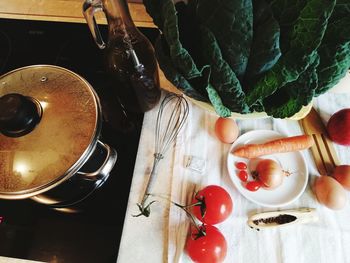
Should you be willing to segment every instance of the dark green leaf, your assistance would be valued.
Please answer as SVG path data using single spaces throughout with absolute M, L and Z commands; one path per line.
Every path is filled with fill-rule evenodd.
M 301 12 L 305 6 L 308 0 L 267 0 L 271 7 L 273 14 L 275 18 L 278 22 L 280 27 L 280 47 L 283 54 L 289 50 L 290 48 L 291 32 L 292 34 L 294 24 L 295 24 Z
M 202 62 L 200 55 L 200 50 L 198 46 L 200 42 L 200 33 L 199 26 L 196 19 L 195 14 L 195 10 L 193 6 L 187 5 L 183 2 L 177 2 L 175 6 L 177 11 L 179 36 L 180 41 L 184 48 L 188 51 L 192 58 L 195 62 L 198 68 L 205 65 Z M 194 0 L 190 3 L 195 2 Z
M 350 2 L 348 1 L 342 0 L 337 2 L 333 13 L 329 20 L 330 20 L 329 25 L 325 34 L 324 40 L 319 49 L 319 52 L 321 60 L 317 72 L 318 72 L 319 84 L 315 96 L 319 96 L 334 86 L 344 77 L 350 66 Z
M 324 47 L 320 48 L 321 63 L 318 69 L 319 81 L 319 85 L 316 91 L 315 96 L 319 96 L 327 91 L 339 82 L 345 75 L 348 71 L 350 67 L 350 44 L 348 41 L 347 43 L 334 46 L 330 47 Z
M 163 5 L 165 2 L 166 1 L 154 0 L 143 0 L 143 3 L 146 9 L 146 11 L 152 18 L 155 25 L 162 31 L 164 19 L 162 16 L 163 15 L 162 10 Z
M 174 4 L 171 0 L 164 0 L 164 3 L 162 7 L 163 20 L 163 33 L 169 47 L 169 51 L 172 62 L 176 69 L 187 79 L 189 79 L 200 76 L 201 74 L 192 58 L 186 49 L 182 45 L 179 38 L 178 21 Z
M 307 55 L 301 50 L 293 49 L 280 59 L 276 65 L 255 85 L 252 91 L 248 93 L 247 100 L 248 105 L 253 105 L 258 101 L 262 101 L 262 100 L 276 92 L 280 88 L 284 86 L 288 83 L 296 80 L 308 67 L 317 57 L 317 51 Z
M 327 27 L 328 20 L 332 13 L 336 2 L 336 0 L 309 0 L 307 4 L 300 14 L 300 15 L 294 26 L 291 36 L 291 49 L 303 49 L 305 52 L 310 53 L 317 49 L 320 45 Z
M 245 72 L 247 66 L 253 34 L 253 10 L 251 0 L 197 0 L 197 17 L 200 24 L 205 26 L 211 30 L 218 42 L 224 58 L 235 73 L 238 78 L 242 78 Z
M 344 18 L 349 16 L 350 14 L 350 1 L 348 0 L 337 0 L 336 3 L 333 14 L 332 15 L 329 20 L 331 24 L 332 23 L 335 21 L 339 20 L 339 18 Z
M 213 35 L 209 29 L 204 26 L 200 28 L 202 39 L 201 44 L 202 56 L 206 64 L 209 64 L 211 68 L 210 83 L 215 89 L 220 97 L 224 105 L 232 111 L 235 112 L 247 113 L 250 110 L 245 102 L 245 95 L 243 91 L 240 83 L 235 74 L 232 70 L 228 64 L 223 58 L 219 47 L 214 35 Z
M 211 103 L 213 106 L 215 110 L 218 115 L 224 118 L 230 117 L 231 116 L 231 112 L 228 108 L 224 106 L 220 97 L 215 89 L 209 84 L 206 89 Z
M 226 107 L 223 104 L 220 97 L 214 88 L 209 84 L 210 72 L 210 67 L 203 67 L 200 77 L 194 78 L 190 80 L 186 80 L 173 66 L 171 61 L 164 50 L 164 42 L 163 44 L 159 38 L 156 42 L 156 53 L 159 64 L 167 79 L 180 90 L 184 92 L 188 96 L 197 100 L 206 102 L 210 102 L 213 106 L 218 115 L 222 117 L 231 117 L 231 111 Z
M 279 49 L 280 31 L 279 24 L 274 18 L 269 5 L 268 6 L 264 0 L 254 0 L 253 3 L 254 18 L 253 29 L 254 29 L 253 40 L 249 57 L 248 66 L 245 75 L 244 88 L 249 89 L 250 86 L 252 86 L 260 76 L 271 68 L 276 63 L 279 58 L 281 54 L 280 47 Z
M 209 101 L 206 92 L 206 87 L 208 83 L 200 85 L 193 85 L 196 79 L 201 78 L 199 77 L 191 80 L 194 82 L 192 84 L 177 71 L 170 58 L 167 54 L 168 52 L 163 49 L 168 49 L 166 42 L 162 42 L 161 38 L 158 38 L 155 45 L 156 54 L 159 65 L 167 79 L 176 87 L 183 92 L 188 96 L 197 100 L 208 102 Z
M 218 93 L 209 82 L 209 80 L 211 76 L 211 68 L 209 67 L 204 67 L 202 73 L 202 75 L 203 83 L 207 83 L 205 88 L 208 95 L 210 101 L 215 110 L 218 115 L 225 118 L 231 116 L 231 112 L 223 103 Z
M 333 10 L 335 4 L 335 0 L 331 1 L 327 0 L 309 0 L 308 2 L 301 12 L 291 35 L 291 49 L 284 55 L 282 55 L 280 60 L 275 65 L 254 87 L 247 97 L 247 101 L 248 105 L 254 105 L 258 100 L 262 100 L 271 95 L 277 90 L 288 83 L 296 80 L 308 67 L 316 59 L 317 55 L 316 51 L 320 44 L 327 26 L 327 22 Z
M 298 79 L 294 81 L 287 84 L 272 95 L 268 97 L 264 100 L 265 110 L 269 116 L 272 116 L 276 118 L 283 118 L 290 117 L 300 111 L 302 107 L 308 105 L 312 100 L 315 94 L 316 89 L 318 84 L 318 78 L 317 74 L 316 69 L 320 61 L 318 55 L 311 65 L 300 75 Z

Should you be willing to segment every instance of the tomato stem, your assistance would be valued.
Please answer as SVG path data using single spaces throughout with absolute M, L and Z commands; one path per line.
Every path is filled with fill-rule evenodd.
M 203 230 L 198 226 L 194 217 L 192 213 L 190 212 L 185 208 L 187 206 L 183 206 L 176 203 L 172 202 L 174 205 L 182 209 L 190 219 L 191 220 L 193 225 L 194 225 L 198 232 L 199 233 L 200 233 L 205 236 L 205 231 L 203 234 Z
M 198 202 L 188 205 L 182 205 L 171 200 L 168 196 L 157 194 L 148 194 L 148 196 L 158 197 L 159 198 L 163 199 L 176 206 L 183 210 L 190 219 L 192 223 L 195 227 L 198 232 L 198 236 L 197 238 L 200 236 L 204 236 L 206 235 L 205 230 L 206 229 L 201 226 L 201 227 L 197 225 L 195 217 L 193 215 L 188 209 L 194 206 L 202 206 L 203 204 L 203 197 L 202 200 L 197 198 Z M 146 206 L 142 206 L 141 204 L 137 204 L 138 208 L 139 206 L 140 213 L 132 216 L 137 217 L 143 215 L 147 217 L 149 217 L 150 213 L 150 206 L 157 201 L 152 201 Z

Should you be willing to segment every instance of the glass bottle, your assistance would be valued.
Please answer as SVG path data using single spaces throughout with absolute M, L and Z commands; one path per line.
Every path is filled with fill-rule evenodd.
M 106 60 L 107 70 L 115 81 L 116 91 L 123 107 L 129 111 L 136 112 L 146 112 L 155 106 L 160 98 L 159 76 L 153 47 L 149 40 L 137 29 L 131 17 L 126 0 L 86 0 L 83 5 L 83 13 L 95 41 L 99 48 L 106 50 Z M 108 27 L 108 41 L 106 45 L 103 40 L 94 16 L 95 12 L 104 12 L 107 19 Z

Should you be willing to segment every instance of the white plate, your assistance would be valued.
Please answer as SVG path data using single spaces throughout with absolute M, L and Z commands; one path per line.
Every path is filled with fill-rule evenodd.
M 259 157 L 262 159 L 272 159 L 281 164 L 283 170 L 291 172 L 292 174 L 285 178 L 281 186 L 272 190 L 268 190 L 261 188 L 255 192 L 251 192 L 245 188 L 245 183 L 238 178 L 238 170 L 235 165 L 238 162 L 245 162 L 253 171 L 254 167 L 254 161 L 249 161 L 248 159 L 239 157 L 232 154 L 232 150 L 245 144 L 258 143 L 263 143 L 277 138 L 286 137 L 274 131 L 270 130 L 254 130 L 241 135 L 232 145 L 228 154 L 227 165 L 229 174 L 233 182 L 240 193 L 249 200 L 257 204 L 268 207 L 280 207 L 285 206 L 291 203 L 301 196 L 307 186 L 308 178 L 308 172 L 306 164 L 302 154 L 299 152 L 294 152 L 273 154 Z M 252 180 L 250 172 L 249 176 L 248 180 Z

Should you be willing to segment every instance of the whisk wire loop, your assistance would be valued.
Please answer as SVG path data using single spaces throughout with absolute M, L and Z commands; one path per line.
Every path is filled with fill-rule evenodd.
M 159 161 L 164 158 L 165 154 L 173 143 L 186 122 L 189 112 L 189 105 L 186 99 L 182 95 L 178 95 L 173 93 L 168 93 L 164 98 L 159 108 L 156 121 L 155 132 L 155 149 L 153 166 L 150 175 L 146 188 L 142 201 L 138 206 L 141 212 L 140 215 L 149 216 L 150 210 L 150 205 L 152 202 L 147 205 L 146 202 L 155 181 L 157 173 L 157 169 Z

